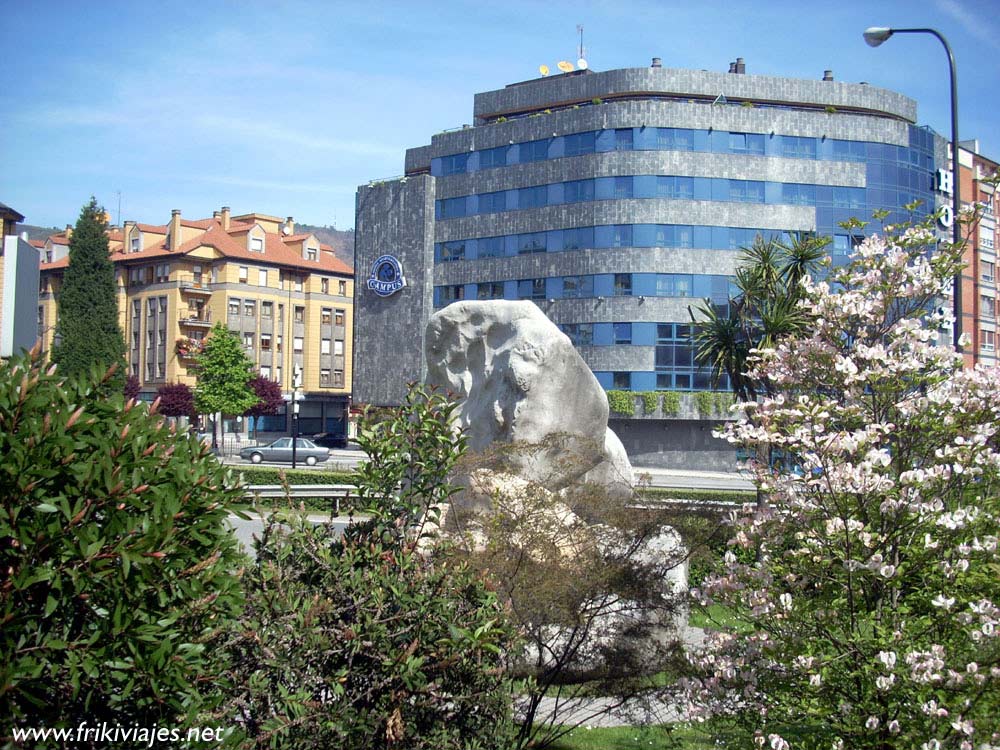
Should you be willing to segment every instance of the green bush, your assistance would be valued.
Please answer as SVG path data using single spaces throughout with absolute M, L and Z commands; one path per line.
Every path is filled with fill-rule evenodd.
M 658 408 L 660 400 L 660 393 L 653 391 L 647 391 L 639 394 L 642 400 L 644 412 L 647 415 L 655 414 Z
M 322 471 L 290 469 L 284 469 L 272 467 L 255 467 L 238 469 L 242 483 L 248 485 L 272 485 L 281 484 L 286 481 L 291 485 L 354 484 L 356 477 L 355 472 Z
M 627 416 L 632 416 L 635 412 L 634 394 L 630 391 L 608 390 L 607 395 L 611 411 Z
M 181 727 L 212 700 L 201 690 L 218 680 L 204 644 L 221 624 L 240 610 L 242 599 L 236 568 L 243 559 L 225 522 L 228 504 L 238 499 L 229 474 L 196 439 L 180 435 L 144 405 L 99 395 L 108 380 L 95 375 L 65 382 L 53 370 L 44 371 L 36 353 L 0 365 L 0 571 L 0 713 L 4 718 L 1 745 L 13 727 L 59 727 L 101 724 Z
M 662 408 L 664 416 L 675 416 L 680 412 L 681 400 L 680 392 L 672 391 L 665 391 L 662 395 Z
M 291 518 L 268 522 L 258 547 L 256 564 L 247 575 L 247 615 L 221 645 L 232 663 L 226 707 L 217 717 L 237 716 L 244 747 L 305 748 L 508 748 L 513 733 L 511 684 L 502 669 L 515 635 L 501 603 L 479 576 L 457 562 L 446 548 L 429 549 L 420 543 L 424 522 L 436 519 L 435 506 L 453 493 L 446 475 L 464 448 L 464 439 L 452 433 L 449 418 L 452 407 L 437 395 L 414 391 L 403 408 L 388 419 L 364 425 L 360 441 L 371 459 L 358 474 L 358 486 L 372 520 L 349 527 L 340 540 L 332 540 L 328 529 Z

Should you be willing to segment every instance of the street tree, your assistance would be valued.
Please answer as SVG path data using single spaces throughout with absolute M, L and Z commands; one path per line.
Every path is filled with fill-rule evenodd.
M 58 321 L 56 330 L 59 344 L 52 349 L 52 359 L 64 377 L 84 377 L 97 370 L 102 374 L 113 365 L 117 369 L 100 387 L 105 395 L 122 392 L 125 384 L 125 343 L 119 323 L 118 295 L 113 264 L 110 258 L 105 213 L 93 197 L 82 209 L 69 241 L 69 258 L 58 300 Z
M 744 405 L 745 415 L 721 434 L 747 451 L 766 501 L 739 514 L 726 558 L 696 594 L 702 605 L 716 604 L 742 627 L 719 631 L 707 651 L 695 656 L 696 673 L 685 686 L 692 712 L 731 719 L 752 736 L 753 745 L 772 748 L 933 749 L 982 747 L 999 742 L 996 717 L 1000 711 L 1000 589 L 997 525 L 1000 514 L 1000 380 L 996 369 L 963 369 L 961 356 L 947 343 L 952 280 L 961 267 L 961 248 L 946 245 L 930 255 L 935 238 L 930 224 L 865 239 L 847 267 L 833 270 L 826 281 L 803 280 L 801 307 L 812 323 L 750 356 L 748 378 L 770 384 L 770 395 Z M 771 466 L 761 447 L 780 445 L 789 468 Z
M 243 416 L 254 417 L 254 437 L 256 440 L 260 417 L 268 415 L 277 415 L 285 403 L 280 384 L 262 376 L 259 372 L 250 379 L 250 386 L 259 400 L 245 412 Z
M 212 415 L 213 448 L 217 448 L 218 414 L 241 415 L 257 403 L 258 397 L 250 386 L 253 370 L 253 365 L 237 336 L 221 323 L 216 323 L 206 340 L 203 351 L 197 356 L 197 381 L 194 393 L 194 405 L 198 413 Z
M 196 414 L 194 403 L 194 394 L 192 388 L 186 383 L 177 383 L 161 385 L 157 391 L 157 397 L 160 401 L 159 408 L 159 413 L 168 417 L 183 417 L 194 418 Z

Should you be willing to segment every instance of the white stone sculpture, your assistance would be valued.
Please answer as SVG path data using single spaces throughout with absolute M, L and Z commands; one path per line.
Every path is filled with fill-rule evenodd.
M 634 474 L 620 439 L 608 427 L 609 406 L 604 390 L 568 338 L 530 301 L 459 301 L 434 314 L 428 322 L 426 339 L 427 383 L 449 389 L 460 400 L 456 418 L 468 437 L 470 451 L 481 452 L 500 442 L 535 446 L 535 450 L 513 457 L 518 475 L 555 491 L 583 478 L 613 489 L 631 490 Z

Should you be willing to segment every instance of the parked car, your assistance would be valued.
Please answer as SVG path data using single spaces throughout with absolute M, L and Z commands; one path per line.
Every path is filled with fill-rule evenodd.
M 348 443 L 346 435 L 334 433 L 323 432 L 312 435 L 310 439 L 319 446 L 342 449 L 347 447 Z
M 278 439 L 266 446 L 256 446 L 242 449 L 239 454 L 241 458 L 257 463 L 264 461 L 275 462 L 292 462 L 292 437 L 284 437 Z M 318 446 L 309 439 L 300 437 L 296 441 L 296 460 L 311 466 L 329 459 L 330 453 L 328 448 Z

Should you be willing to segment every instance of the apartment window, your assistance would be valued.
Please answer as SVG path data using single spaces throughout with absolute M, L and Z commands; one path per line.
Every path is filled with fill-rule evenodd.
M 293 290 L 297 292 L 303 292 L 303 277 L 300 275 L 295 275 L 293 278 Z
M 321 344 L 320 355 L 327 355 L 331 354 L 331 339 L 325 338 L 321 340 Z
M 668 128 L 657 128 L 657 149 L 662 150 L 675 150 L 690 151 L 694 149 L 694 131 L 690 129 Z
M 339 339 L 334 340 L 334 356 L 344 356 L 344 341 Z
M 465 196 L 461 196 L 440 200 L 437 204 L 437 218 L 442 220 L 447 219 L 460 218 L 466 216 L 467 212 L 466 207 L 467 201 Z
M 268 273 L 267 269 L 258 269 L 258 286 L 264 287 L 268 287 Z
M 764 203 L 764 183 L 760 181 L 729 180 L 729 200 L 735 202 Z
M 284 323 L 284 304 L 278 304 L 278 320 L 279 324 Z
M 243 333 L 243 342 L 244 348 L 249 350 L 253 350 L 255 343 L 255 335 L 252 333 Z
M 276 352 L 280 354 L 283 350 L 283 336 L 279 334 L 276 337 L 275 344 L 275 348 Z
M 245 300 L 243 308 L 244 310 L 244 316 L 249 317 L 256 317 L 256 301 L 252 300 Z
M 129 269 L 129 285 L 142 285 L 144 282 L 144 267 L 134 267 Z
M 293 353 L 302 353 L 304 346 L 304 341 L 303 337 L 293 337 Z
M 539 232 L 535 233 L 517 235 L 518 245 L 518 254 L 528 254 L 545 252 L 546 248 L 546 236 L 545 232 Z
M 241 283 L 246 283 L 248 279 L 249 272 L 249 268 L 246 266 L 240 266 L 238 270 L 238 281 Z
M 994 318 L 996 315 L 994 298 L 986 295 L 981 295 L 980 302 L 980 316 L 985 317 Z
M 634 182 L 632 176 L 614 177 L 614 185 L 615 197 L 618 199 L 625 199 L 634 197 Z
M 331 386 L 331 371 L 328 369 L 320 369 L 320 386 Z
M 781 136 L 781 150 L 782 156 L 793 158 L 817 159 L 817 143 L 815 138 L 790 136 Z
M 983 281 L 992 283 L 994 280 L 994 263 L 985 261 L 981 261 L 980 265 L 981 267 L 981 277 Z
M 282 368 L 278 365 L 275 369 L 275 374 L 274 381 L 280 384 L 282 381 Z
M 538 140 L 519 144 L 519 162 L 524 163 L 544 160 L 548 158 L 548 140 Z
M 341 296 L 347 296 L 347 282 L 343 280 L 338 280 L 338 294 Z
M 334 387 L 344 387 L 344 370 L 333 370 L 333 383 Z
M 632 325 L 629 321 L 622 323 L 614 323 L 614 338 L 615 344 L 632 344 Z
M 567 335 L 574 346 L 588 346 L 593 344 L 593 324 L 589 323 L 578 323 L 574 324 L 564 324 L 560 326 L 561 330 Z
M 332 308 L 322 308 L 321 313 L 321 323 L 324 325 L 330 325 L 332 322 Z
M 269 380 L 271 379 L 271 366 L 261 366 L 259 371 L 262 378 Z
M 269 301 L 261 301 L 261 316 L 265 318 L 271 318 L 273 314 L 273 303 Z
M 562 250 L 569 250 L 594 247 L 594 227 L 580 227 L 582 228 L 565 229 L 562 233 L 563 240 L 562 245 Z
M 615 150 L 620 151 L 633 149 L 633 131 L 631 128 L 615 129 Z
M 626 247 L 632 244 L 632 225 L 614 225 L 612 228 L 612 247 Z
M 632 274 L 615 274 L 614 279 L 614 292 L 615 296 L 632 296 Z
M 272 338 L 271 334 L 261 334 L 260 341 L 260 347 L 262 351 L 270 351 L 271 349 Z
M 657 274 L 656 279 L 656 292 L 657 296 L 670 297 L 689 297 L 692 293 L 692 278 L 690 275 L 678 274 Z
M 50 263 L 52 262 L 53 258 L 53 254 L 52 250 L 46 250 L 45 253 L 45 262 Z
M 304 323 L 305 312 L 305 308 L 302 306 L 295 306 L 294 311 L 294 317 L 293 319 L 295 323 Z
M 980 347 L 981 351 L 991 352 L 995 351 L 995 333 L 992 331 L 984 330 L 980 330 L 980 340 L 981 344 Z
M 693 199 L 693 178 L 682 176 L 657 176 L 657 197 L 673 199 Z
M 469 155 L 468 153 L 461 153 L 442 157 L 441 161 L 442 175 L 448 175 L 458 174 L 466 172 Z
M 228 304 L 228 311 L 229 315 L 240 315 L 240 308 L 241 300 L 237 298 L 230 298 Z
M 169 280 L 170 266 L 169 262 L 162 264 L 157 264 L 155 268 L 155 279 L 157 283 L 165 283 Z
M 321 294 L 329 294 L 329 279 L 324 277 L 320 279 L 321 287 Z
M 478 198 L 478 213 L 482 214 L 487 213 L 503 212 L 507 209 L 506 200 L 506 191 L 497 191 L 493 192 L 480 194 Z
M 250 236 L 249 247 L 250 251 L 254 252 L 263 253 L 264 249 L 264 239 L 260 237 L 256 237 Z
M 342 328 L 345 324 L 345 311 L 342 309 L 336 309 L 334 312 L 334 325 Z
M 995 246 L 994 240 L 991 235 L 992 231 L 980 227 L 980 247 L 987 250 L 994 250 Z
M 613 389 L 618 390 L 631 390 L 631 372 L 612 372 L 613 380 Z
M 130 252 L 135 253 L 141 251 L 141 241 L 140 237 L 136 236 L 130 239 Z
M 318 258 L 318 250 L 312 247 L 306 248 L 306 259 L 309 261 L 316 261 Z
M 729 135 L 729 145 L 731 153 L 736 153 L 764 155 L 764 137 L 762 134 L 744 133 L 734 133 L 732 131 Z

